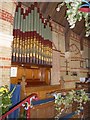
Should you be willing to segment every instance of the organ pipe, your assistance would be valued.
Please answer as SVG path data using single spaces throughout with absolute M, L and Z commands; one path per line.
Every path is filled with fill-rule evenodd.
M 25 13 L 24 10 L 24 8 L 19 4 L 16 8 L 14 22 L 13 36 L 14 36 L 12 47 L 12 62 L 27 63 L 35 64 L 38 65 L 38 64 L 43 65 L 52 65 L 52 30 L 50 22 L 45 20 L 40 12 L 40 8 L 39 10 L 37 3 L 33 4 L 35 5 L 32 5 L 26 9 Z

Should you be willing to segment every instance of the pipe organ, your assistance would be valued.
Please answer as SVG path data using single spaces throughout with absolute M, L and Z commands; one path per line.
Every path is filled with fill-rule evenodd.
M 39 65 L 44 65 L 51 66 L 52 64 L 52 28 L 50 22 L 47 20 L 45 20 L 40 12 L 40 8 L 39 10 L 37 3 L 34 3 L 34 5 L 32 5 L 25 10 L 21 7 L 21 4 L 19 4 L 17 5 L 15 14 L 14 23 L 13 35 L 14 37 L 12 47 L 12 63 L 16 62 L 17 63 L 23 63 Z

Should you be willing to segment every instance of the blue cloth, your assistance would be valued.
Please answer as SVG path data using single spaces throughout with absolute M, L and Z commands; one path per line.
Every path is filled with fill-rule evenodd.
M 64 117 L 59 119 L 60 120 L 68 120 L 72 118 L 76 113 L 74 112 L 71 113 L 65 116 Z
M 12 95 L 12 99 L 10 100 L 12 100 L 12 104 L 11 108 L 16 105 L 16 104 L 20 102 L 20 95 L 21 85 L 19 85 L 11 84 L 10 87 L 10 91 L 13 90 L 13 89 L 16 85 L 16 88 Z M 20 109 L 18 107 L 18 109 L 14 111 L 14 112 L 9 115 L 9 118 L 13 118 L 15 120 L 19 117 L 19 113 Z
M 32 101 L 32 105 L 37 105 L 44 104 L 48 102 L 51 102 L 55 100 L 54 96 L 53 98 L 49 98 L 41 100 L 36 101 Z
M 67 115 L 61 118 L 58 119 L 60 120 L 70 120 L 73 116 L 77 114 L 76 110 L 75 112 L 70 113 Z M 81 113 L 83 110 L 80 110 Z

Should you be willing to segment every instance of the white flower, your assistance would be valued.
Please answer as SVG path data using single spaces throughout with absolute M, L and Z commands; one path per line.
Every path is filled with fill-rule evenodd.
M 61 112 L 65 111 L 63 110 L 65 109 L 61 109 Z
M 71 29 L 75 27 L 75 24 L 71 25 L 73 26 L 70 26 Z
M 69 23 L 71 29 L 74 28 L 77 21 L 81 21 L 84 17 L 85 21 L 86 35 L 87 38 L 90 34 L 90 23 L 88 19 L 89 14 L 85 12 L 86 13 L 79 11 L 78 12 L 79 7 L 82 3 L 84 1 L 80 0 L 65 0 L 62 2 L 65 2 L 67 7 L 68 8 L 66 14 L 67 12 L 67 19 Z
M 56 97 L 58 98 L 54 101 L 57 101 L 55 103 L 57 107 L 58 105 L 58 107 L 57 111 L 58 109 L 61 114 L 65 109 L 65 111 L 69 108 L 72 103 L 77 102 L 79 106 L 77 108 L 78 115 L 80 113 L 80 109 L 83 109 L 83 104 L 84 104 L 88 101 L 89 101 L 88 95 L 87 95 L 83 89 L 82 90 L 74 91 L 75 90 L 69 91 L 64 97 L 62 92 L 62 96 L 60 92 L 60 97 Z M 63 108 L 59 106 L 62 106 L 63 104 Z

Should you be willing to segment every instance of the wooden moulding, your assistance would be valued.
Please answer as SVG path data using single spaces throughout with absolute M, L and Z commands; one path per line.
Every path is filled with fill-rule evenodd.
M 10 64 L 15 65 L 22 66 L 28 68 L 33 68 L 31 69 L 36 68 L 43 67 L 52 68 L 52 65 L 43 64 L 39 64 L 29 63 L 30 64 L 17 62 L 13 62 Z

